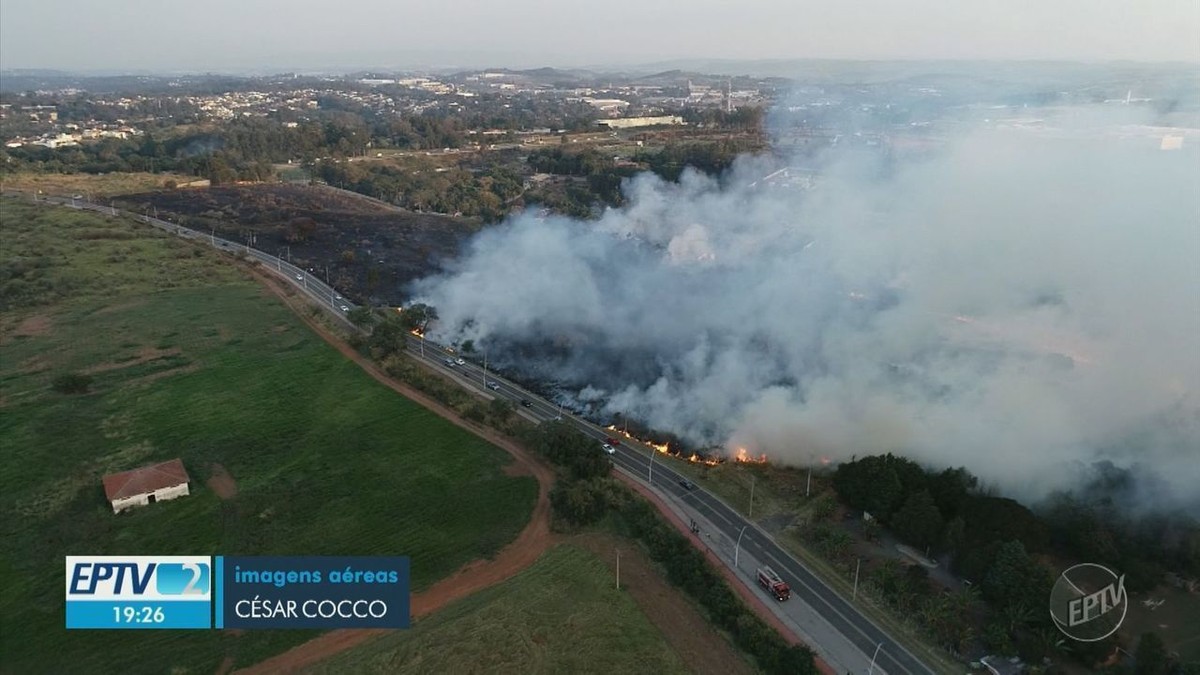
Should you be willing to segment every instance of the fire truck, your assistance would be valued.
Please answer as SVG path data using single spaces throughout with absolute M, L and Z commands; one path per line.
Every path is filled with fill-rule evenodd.
M 790 596 L 790 588 L 774 570 L 769 567 L 762 567 L 757 569 L 757 577 L 759 584 L 766 589 L 780 602 L 788 600 Z

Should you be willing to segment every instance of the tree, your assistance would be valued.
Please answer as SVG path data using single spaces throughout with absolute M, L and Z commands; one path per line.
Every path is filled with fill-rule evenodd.
M 373 311 L 368 306 L 360 306 L 351 310 L 347 315 L 347 319 L 353 324 L 361 328 L 370 324 L 374 317 Z
M 943 525 L 941 516 L 933 498 L 927 490 L 923 490 L 910 496 L 892 518 L 892 528 L 900 538 L 923 548 L 931 547 L 941 534 Z
M 1049 597 L 1052 585 L 1050 575 L 1034 560 L 1028 554 L 1020 541 L 1009 541 L 999 547 L 982 583 L 982 590 L 984 597 L 1002 612 L 1015 606 L 1035 607 L 1044 606 Z
M 512 403 L 506 399 L 497 397 L 491 400 L 489 404 L 489 411 L 491 416 L 502 422 L 506 421 L 510 416 L 514 410 Z
M 1005 656 L 1012 654 L 1014 650 L 1010 637 L 1003 624 L 998 622 L 990 622 L 985 628 L 981 636 L 986 647 L 992 651 L 1000 655 Z
M 374 327 L 368 342 L 375 358 L 382 359 L 405 350 L 408 331 L 398 319 L 388 318 Z
M 964 468 L 946 469 L 929 479 L 928 484 L 930 492 L 939 510 L 945 518 L 952 519 L 960 513 L 971 491 L 977 487 L 978 479 Z
M 1141 635 L 1135 654 L 1135 675 L 1165 675 L 1171 670 L 1171 662 L 1162 639 L 1156 632 L 1146 632 Z
M 1008 605 L 1000 612 L 1000 620 L 1004 623 L 1010 634 L 1015 634 L 1023 629 L 1034 620 L 1035 617 L 1032 609 L 1020 602 Z
M 886 521 L 891 514 L 902 494 L 902 485 L 888 456 L 871 456 L 839 465 L 833 476 L 833 484 L 839 495 L 846 503 L 855 508 L 869 512 L 873 515 Z
M 965 522 L 962 517 L 956 516 L 947 523 L 941 539 L 940 546 L 941 550 L 954 554 L 959 552 L 965 541 Z
M 973 547 L 993 542 L 1020 541 L 1027 551 L 1043 551 L 1047 549 L 1049 537 L 1046 525 L 1031 511 L 1012 499 L 974 495 L 968 498 L 963 508 L 968 544 Z
M 401 320 L 408 331 L 419 329 L 424 332 L 429 322 L 438 320 L 438 314 L 436 308 L 422 303 L 417 303 L 403 310 L 401 316 Z

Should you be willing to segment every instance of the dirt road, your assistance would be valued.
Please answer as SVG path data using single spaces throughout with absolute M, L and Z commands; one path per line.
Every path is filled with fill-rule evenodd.
M 309 317 L 303 300 L 288 292 L 282 282 L 254 270 L 256 277 L 288 306 L 315 332 L 347 358 L 355 362 L 376 380 L 446 419 L 503 449 L 513 456 L 515 463 L 507 472 L 535 476 L 539 486 L 538 497 L 529 523 L 515 540 L 501 550 L 494 559 L 472 562 L 422 592 L 413 594 L 411 600 L 411 614 L 414 620 L 431 613 L 447 604 L 512 577 L 532 564 L 555 541 L 550 529 L 550 510 L 549 493 L 554 477 L 553 471 L 512 440 L 489 429 L 462 419 L 452 410 L 422 393 L 393 379 L 353 349 L 325 326 Z M 236 672 L 259 675 L 295 672 L 387 632 L 383 630 L 347 630 L 331 631 L 260 663 Z M 219 672 L 228 672 L 224 666 Z

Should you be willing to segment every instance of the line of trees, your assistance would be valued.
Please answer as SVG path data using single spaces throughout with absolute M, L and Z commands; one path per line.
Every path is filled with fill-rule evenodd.
M 652 505 L 610 476 L 611 464 L 596 441 L 563 424 L 545 423 L 526 436 L 526 443 L 559 468 L 559 478 L 551 494 L 556 527 L 569 529 L 591 525 L 607 518 L 622 533 L 642 543 L 652 558 L 666 569 L 669 581 L 691 596 L 704 610 L 715 626 L 729 634 L 738 647 L 755 658 L 765 673 L 795 675 L 817 672 L 811 651 L 803 646 L 790 644 L 743 603 L 721 574 L 690 541 L 667 522 Z
M 872 574 L 872 581 L 888 604 L 902 613 L 918 617 L 948 648 L 958 649 L 973 636 L 968 630 L 974 594 L 987 603 L 989 618 L 979 636 L 991 650 L 1039 659 L 1065 647 L 1045 610 L 1056 572 L 1039 561 L 1044 556 L 1102 564 L 1126 574 L 1126 589 L 1135 592 L 1156 587 L 1168 568 L 1190 575 L 1200 574 L 1200 529 L 1195 522 L 1159 516 L 1137 520 L 1116 513 L 1111 500 L 1099 499 L 1100 506 L 1074 495 L 1056 494 L 1037 513 L 1013 500 L 982 492 L 977 479 L 963 468 L 928 471 L 911 460 L 888 454 L 865 457 L 839 465 L 833 476 L 833 486 L 843 503 L 869 514 L 904 541 L 928 553 L 939 552 L 950 556 L 952 571 L 975 584 L 968 597 L 944 596 L 931 587 L 922 568 L 914 565 L 907 574 L 888 562 Z M 1081 643 L 1072 647 L 1075 657 L 1089 665 L 1112 651 L 1115 638 L 1095 643 Z
M 329 184 L 387 201 L 411 210 L 478 217 L 490 223 L 504 216 L 509 210 L 510 203 L 523 193 L 523 184 L 520 176 L 510 169 L 499 166 L 493 166 L 477 174 L 461 169 L 439 172 L 430 165 L 420 162 L 404 167 L 385 164 L 334 162 L 319 162 L 313 168 L 314 175 Z

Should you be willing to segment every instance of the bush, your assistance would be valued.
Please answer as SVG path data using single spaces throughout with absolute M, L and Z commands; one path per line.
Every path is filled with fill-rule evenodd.
M 88 392 L 93 379 L 91 376 L 78 373 L 69 373 L 55 377 L 51 385 L 52 389 L 57 392 L 64 394 L 83 394 Z

